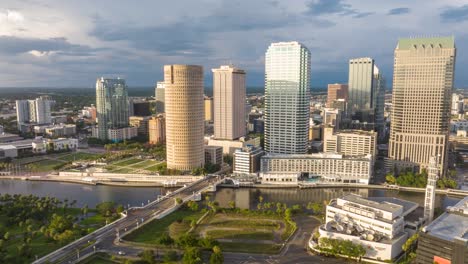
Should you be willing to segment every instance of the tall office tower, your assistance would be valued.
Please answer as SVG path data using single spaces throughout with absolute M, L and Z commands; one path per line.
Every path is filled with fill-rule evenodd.
M 346 84 L 340 84 L 337 83 L 333 84 L 328 84 L 327 101 L 327 107 L 332 107 L 332 105 L 334 101 L 340 99 L 344 99 L 346 102 L 348 99 L 348 85 Z
M 213 122 L 214 114 L 214 109 L 213 98 L 211 97 L 205 96 L 204 99 L 204 120 L 207 122 Z
M 310 52 L 305 46 L 297 42 L 280 42 L 271 44 L 266 53 L 265 62 L 265 150 L 270 153 L 291 154 L 302 154 L 307 152 L 309 123 L 310 77 Z
M 384 138 L 386 133 L 385 132 L 385 121 L 384 117 L 385 103 L 385 79 L 375 64 L 374 67 L 374 75 L 373 84 L 375 93 L 374 97 L 375 105 L 374 113 L 375 111 L 375 130 L 378 134 L 380 138 Z
M 165 90 L 166 130 L 167 167 L 171 169 L 188 170 L 204 166 L 204 121 L 203 70 L 202 66 L 190 65 L 165 65 L 164 70 Z
M 349 89 L 348 112 L 348 118 L 354 121 L 353 123 L 361 124 L 367 128 L 373 128 L 374 121 L 375 93 L 373 82 L 374 78 L 374 60 L 371 58 L 357 58 L 349 60 L 349 77 L 348 81 Z M 363 126 L 358 128 L 364 128 Z
M 427 167 L 432 156 L 439 156 L 438 165 L 443 176 L 446 172 L 450 115 L 450 104 L 453 85 L 456 51 L 454 37 L 436 37 L 434 38 L 410 38 L 400 39 L 395 50 L 391 122 L 389 149 L 389 157 L 397 167 L 413 167 L 418 165 L 421 169 Z
M 152 117 L 149 121 L 148 125 L 149 133 L 149 143 L 152 144 L 159 144 L 163 143 L 166 139 L 166 131 L 165 118 L 163 114 L 160 114 L 156 117 Z
M 96 104 L 98 128 L 98 138 L 105 140 L 108 139 L 108 129 L 114 129 L 121 128 L 129 126 L 128 95 L 127 87 L 124 79 L 110 79 L 101 77 L 97 79 L 96 86 Z
M 155 90 L 156 109 L 156 113 L 159 114 L 164 113 L 165 111 L 165 86 L 164 82 L 157 82 L 157 84 Z
M 213 91 L 214 113 L 214 134 L 215 138 L 234 140 L 246 135 L 246 115 L 245 110 L 246 98 L 245 71 L 231 66 L 222 66 L 217 69 L 212 69 L 213 75 Z

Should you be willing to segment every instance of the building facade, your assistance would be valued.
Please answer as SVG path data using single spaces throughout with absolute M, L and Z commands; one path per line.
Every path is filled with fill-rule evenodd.
M 266 155 L 261 158 L 261 164 L 262 182 L 269 182 L 276 183 L 278 176 L 282 177 L 286 175 L 292 175 L 292 177 L 298 177 L 305 174 L 310 178 L 319 178 L 324 181 L 331 182 L 356 183 L 363 184 L 368 184 L 372 178 L 373 174 L 373 159 L 371 155 L 359 156 L 346 156 L 338 154 L 324 153 L 315 153 L 317 154 L 291 155 L 271 155 L 273 154 Z
M 137 128 L 137 132 L 139 136 L 149 136 L 149 121 L 151 117 L 149 116 L 130 116 L 129 119 L 129 125 Z
M 332 107 L 333 102 L 337 100 L 342 99 L 346 101 L 348 100 L 348 85 L 346 84 L 340 84 L 336 83 L 334 84 L 328 84 L 327 97 L 327 107 Z
M 49 97 L 45 96 L 40 97 L 33 100 L 17 100 L 16 103 L 17 118 L 18 128 L 20 128 L 23 123 L 48 124 L 52 123 L 51 110 L 52 101 Z
M 234 140 L 246 135 L 246 117 L 245 108 L 246 96 L 245 71 L 231 66 L 221 66 L 220 68 L 212 69 L 213 75 L 213 84 L 214 134 L 215 138 Z
M 164 65 L 165 96 L 166 126 L 167 166 L 169 169 L 190 170 L 204 166 L 204 101 L 203 92 L 204 88 L 203 79 L 203 67 L 194 65 Z
M 164 82 L 157 82 L 155 90 L 156 110 L 156 114 L 160 114 L 165 112 L 165 86 Z
M 205 146 L 205 163 L 207 164 L 211 164 L 222 165 L 223 161 L 223 148 L 218 146 Z
M 265 113 L 264 117 L 265 121 L 265 151 L 269 153 L 286 154 L 303 154 L 307 152 L 308 143 L 310 87 L 310 52 L 305 46 L 297 42 L 280 42 L 271 44 L 268 49 L 265 56 Z
M 213 98 L 208 96 L 205 96 L 204 99 L 204 119 L 205 121 L 210 123 L 213 122 L 214 116 L 214 109 Z
M 331 153 L 336 153 L 348 156 L 373 155 L 374 159 L 377 154 L 377 132 L 372 131 L 356 130 L 343 130 L 335 132 L 332 127 L 324 127 L 324 152 Z
M 414 38 L 400 39 L 395 50 L 392 104 L 391 122 L 389 148 L 389 157 L 394 169 L 409 167 L 417 167 L 424 168 L 428 166 L 430 157 L 440 156 L 440 167 L 443 175 L 445 175 L 447 165 L 447 161 L 450 114 L 450 106 L 453 84 L 456 51 L 454 37 L 439 37 L 437 38 Z
M 319 227 L 319 245 L 321 238 L 348 240 L 356 244 L 362 245 L 366 250 L 364 257 L 384 261 L 391 261 L 400 255 L 402 251 L 402 246 L 413 232 L 405 228 L 406 225 L 419 226 L 419 221 L 412 222 L 410 215 L 414 215 L 419 204 L 391 197 L 375 197 L 365 198 L 353 194 L 349 194 L 340 198 L 331 200 L 329 204 L 326 208 L 326 218 L 325 223 Z
M 423 228 L 419 235 L 418 244 L 415 263 L 419 264 L 432 263 L 438 263 L 443 264 L 447 263 L 456 264 L 468 264 L 468 198 L 467 196 L 455 205 L 447 208 L 446 212 L 445 212 L 428 225 Z
M 155 117 L 153 116 L 148 122 L 149 143 L 152 144 L 161 144 L 165 142 L 166 140 L 166 125 L 165 118 L 163 114 L 161 114 Z
M 129 112 L 128 108 L 129 104 L 127 87 L 124 79 L 110 79 L 101 77 L 96 80 L 96 104 L 98 128 L 98 138 L 104 140 L 108 139 L 108 129 L 117 129 L 127 127 L 129 126 Z
M 243 148 L 238 149 L 234 152 L 233 159 L 233 173 L 237 175 L 249 175 L 256 174 L 260 169 L 260 159 L 265 153 L 261 148 L 252 146 L 248 146 Z

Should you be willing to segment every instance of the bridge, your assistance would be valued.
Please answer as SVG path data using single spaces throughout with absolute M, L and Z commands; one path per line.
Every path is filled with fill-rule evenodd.
M 175 202 L 178 197 L 184 202 L 191 200 L 200 200 L 202 192 L 216 190 L 216 186 L 225 181 L 222 177 L 215 175 L 208 175 L 203 178 L 164 196 L 159 197 L 155 200 L 142 207 L 133 207 L 128 209 L 123 215 L 123 217 L 51 253 L 33 262 L 33 264 L 50 263 L 75 263 L 93 254 L 97 251 L 106 250 L 112 250 L 115 246 L 115 242 L 118 242 L 120 238 L 120 233 L 128 233 L 150 222 L 154 219 L 162 218 L 178 209 L 182 205 Z

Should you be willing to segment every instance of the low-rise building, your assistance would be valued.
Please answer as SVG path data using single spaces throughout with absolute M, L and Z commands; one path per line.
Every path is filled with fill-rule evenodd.
M 419 233 L 418 246 L 416 253 L 417 257 L 415 263 L 419 264 L 434 263 L 444 264 L 448 263 L 457 264 L 468 264 L 468 196 L 452 207 L 448 207 L 446 211 L 427 226 L 423 227 L 421 232 Z
M 107 134 L 108 132 L 108 140 L 112 141 L 113 142 L 121 142 L 121 141 L 134 138 L 138 136 L 138 131 L 137 127 L 123 127 L 125 128 L 108 129 Z M 94 137 L 98 138 L 98 126 L 94 126 L 92 129 L 92 137 Z
M 0 160 L 7 158 L 14 158 L 18 156 L 18 151 L 16 147 L 12 145 L 3 145 L 1 146 L 0 147 Z
M 336 153 L 345 155 L 350 156 L 368 155 L 369 154 L 375 157 L 377 153 L 376 151 L 377 149 L 377 132 L 372 131 L 356 130 L 341 130 L 337 132 L 333 132 L 335 131 L 333 127 L 324 127 L 324 152 L 331 153 Z
M 149 134 L 149 121 L 151 117 L 152 116 L 130 116 L 129 119 L 129 125 L 137 128 L 137 134 L 140 136 L 148 136 Z
M 75 151 L 78 147 L 78 140 L 73 138 L 66 138 L 50 139 L 46 139 L 42 137 L 36 137 L 32 143 L 33 154 L 34 153 L 47 153 L 47 151 L 55 151 L 70 150 Z
M 3 133 L 0 133 L 0 143 L 12 142 L 15 141 L 22 140 L 23 138 L 16 134 L 5 133 L 1 132 Z
M 301 177 L 308 178 L 316 178 L 322 181 L 330 182 L 351 183 L 368 184 L 372 178 L 373 174 L 373 159 L 372 155 L 354 156 L 345 156 L 340 154 L 324 153 L 318 153 L 314 154 L 270 154 L 266 155 L 261 158 L 261 171 L 262 183 L 269 183 L 276 184 L 284 182 L 291 182 L 289 180 Z
M 249 145 L 257 147 L 259 147 L 261 142 L 260 141 L 260 137 L 252 138 L 248 139 L 243 137 L 237 140 L 233 140 L 217 139 L 211 137 L 207 139 L 208 143 L 208 145 L 213 146 L 219 146 L 223 147 L 223 154 L 226 154 L 233 155 L 236 149 L 242 148 L 247 146 Z
M 34 132 L 36 135 L 40 134 L 49 137 L 53 138 L 64 137 L 68 137 L 76 135 L 76 125 L 72 124 L 58 124 L 56 125 L 38 125 L 34 126 Z
M 343 197 L 336 199 L 330 201 L 326 208 L 326 216 L 325 223 L 319 227 L 319 245 L 321 238 L 348 240 L 356 244 L 362 245 L 366 251 L 364 257 L 374 259 L 385 261 L 389 261 L 394 259 L 402 253 L 402 246 L 406 241 L 422 223 L 421 210 L 417 210 L 419 206 L 415 203 L 391 197 L 376 197 L 364 198 L 358 195 L 350 194 Z
M 233 161 L 233 173 L 237 175 L 249 175 L 256 174 L 260 169 L 260 159 L 265 153 L 261 148 L 252 146 L 247 146 L 240 149 L 238 149 L 234 152 Z
M 213 164 L 222 165 L 223 159 L 223 148 L 219 146 L 205 146 L 205 164 Z

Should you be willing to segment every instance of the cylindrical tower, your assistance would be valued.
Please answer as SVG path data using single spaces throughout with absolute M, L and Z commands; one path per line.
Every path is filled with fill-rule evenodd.
M 202 66 L 190 65 L 164 65 L 165 96 L 166 126 L 167 164 L 168 169 L 189 170 L 204 166 L 204 108 L 203 85 L 203 70 Z

